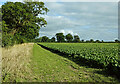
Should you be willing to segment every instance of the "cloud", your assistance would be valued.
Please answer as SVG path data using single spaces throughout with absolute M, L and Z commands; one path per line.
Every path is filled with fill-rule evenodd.
M 118 9 L 117 11 L 118 4 L 116 3 L 97 3 L 96 2 L 92 3 L 81 2 L 73 3 L 69 2 L 65 3 L 54 3 L 50 2 L 52 3 L 46 3 L 46 5 L 50 10 L 48 14 L 48 15 L 42 17 L 45 17 L 48 23 L 47 27 L 43 29 L 42 27 L 40 31 L 48 31 L 52 33 L 51 35 L 49 32 L 49 36 L 51 37 L 53 33 L 55 35 L 56 33 L 61 31 L 65 33 L 65 34 L 70 33 L 74 35 L 76 34 L 80 36 L 83 39 L 91 39 L 89 38 L 98 39 L 109 40 L 113 40 L 118 37 L 118 19 L 117 21 L 118 15 Z
M 74 34 L 73 31 L 70 30 L 67 32 L 73 35 Z
M 119 0 L 32 0 L 34 1 L 38 1 L 38 2 L 42 1 L 45 2 L 119 2 Z M 20 1 L 16 0 L 4 0 L 4 2 L 5 2 L 9 1 L 14 2 L 23 2 L 25 0 L 18 0 Z M 0 2 L 3 2 L 3 1 L 0 0 Z
M 38 1 L 51 2 L 119 2 L 119 0 L 103 0 L 105 1 L 97 0 L 38 0 Z
M 60 34 L 61 33 L 65 34 L 65 30 L 60 30 Z M 59 32 L 58 31 L 58 33 L 59 33 Z
M 115 20 L 119 17 L 117 17 L 118 15 L 116 14 L 118 14 L 117 10 L 113 10 L 116 9 L 117 9 L 117 3 L 54 3 L 50 4 L 52 3 L 49 3 L 45 5 L 48 5 L 49 8 L 53 10 L 50 11 L 52 12 L 51 15 L 61 15 L 65 17 L 70 19 L 71 20 L 76 20 L 77 23 L 79 18 L 79 25 L 80 23 L 85 24 L 83 23 L 87 24 L 85 23 L 92 24 L 100 23 L 103 24 L 108 24 L 108 19 L 110 24 L 110 20 L 111 22 L 111 23 L 115 25 L 117 24 L 117 20 Z M 58 6 L 56 7 L 56 5 L 58 5 L 60 6 Z M 55 4 L 55 6 L 53 5 L 54 4 Z
M 55 33 L 64 33 L 62 34 L 67 35 L 69 33 L 73 35 L 74 35 L 74 32 L 71 30 L 61 30 Z
M 78 35 L 76 32 L 74 35 Z

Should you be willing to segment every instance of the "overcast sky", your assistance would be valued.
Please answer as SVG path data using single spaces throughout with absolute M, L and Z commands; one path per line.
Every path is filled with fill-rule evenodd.
M 61 32 L 65 34 L 70 33 L 73 35 L 79 35 L 81 39 L 88 40 L 88 39 L 111 40 L 116 40 L 114 39 L 118 38 L 118 3 L 110 2 L 75 2 L 48 2 L 44 4 L 50 9 L 48 10 L 50 10 L 47 15 L 43 16 L 44 17 L 45 17 L 48 23 L 47 27 L 45 28 L 41 28 L 40 31 L 40 36 L 44 36 L 45 35 L 51 37 L 53 37 L 57 32 Z
M 56 33 L 61 32 L 65 35 L 69 33 L 70 33 L 73 35 L 79 35 L 80 37 L 80 39 L 88 40 L 89 39 L 95 39 L 104 40 L 108 41 L 117 39 L 118 37 L 118 3 L 116 2 L 45 2 L 45 4 L 49 9 L 50 10 L 47 15 L 41 16 L 43 17 L 47 20 L 48 24 L 47 23 L 47 27 L 43 28 L 40 29 L 39 34 L 40 32 L 40 37 L 45 35 L 45 36 L 51 37 L 55 36 Z

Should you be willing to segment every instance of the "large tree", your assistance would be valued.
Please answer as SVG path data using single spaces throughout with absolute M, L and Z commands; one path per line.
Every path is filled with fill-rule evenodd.
M 49 39 L 47 36 L 43 36 L 41 42 L 48 42 L 49 40 Z
M 117 39 L 115 39 L 115 42 L 118 43 L 120 41 Z
M 96 43 L 100 43 L 100 41 L 98 40 L 95 41 Z
M 67 41 L 68 42 L 72 42 L 73 38 L 73 37 L 70 33 L 65 36 L 65 37 Z
M 78 35 L 74 35 L 74 40 L 72 41 L 76 42 L 80 42 L 80 39 Z
M 81 42 L 84 42 L 84 39 L 82 39 Z
M 2 29 L 3 31 L 4 36 L 6 33 L 9 34 L 10 34 L 16 38 L 14 39 L 19 38 L 17 39 L 21 38 L 25 38 L 29 40 L 29 39 L 33 39 L 39 35 L 39 31 L 40 27 L 45 26 L 46 26 L 47 23 L 45 19 L 41 17 L 38 17 L 42 14 L 46 14 L 48 11 L 48 10 L 45 6 L 43 2 L 23 2 L 25 3 L 21 2 L 8 2 L 3 5 L 2 6 L 2 20 L 5 21 L 5 22 L 7 26 L 7 28 L 6 29 Z
M 57 42 L 65 42 L 65 35 L 64 37 L 63 33 L 56 33 Z
M 51 40 L 51 42 L 55 42 L 55 37 L 52 37 Z
M 95 41 L 92 39 L 90 39 L 90 42 L 93 43 Z

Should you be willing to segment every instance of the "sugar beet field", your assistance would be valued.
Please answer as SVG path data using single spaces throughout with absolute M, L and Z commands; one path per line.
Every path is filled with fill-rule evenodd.
M 118 62 L 118 44 L 105 44 L 107 43 L 102 44 L 96 43 L 98 44 L 94 43 L 96 44 L 90 43 L 92 44 L 88 43 L 89 44 L 85 43 L 87 44 L 81 43 L 71 43 L 73 44 L 66 43 L 58 44 L 60 43 L 56 43 L 50 44 L 52 43 L 46 43 L 48 44 L 42 43 L 44 44 L 40 44 L 47 49 L 52 50 L 56 52 L 63 53 L 61 54 L 66 55 L 73 58 L 74 59 L 80 59 L 80 61 L 85 61 L 85 59 L 87 63 L 91 65 L 91 66 L 104 68 L 106 67 L 110 67 L 112 68 L 116 66 L 116 67 L 120 67 L 119 63 Z
M 5 82 L 109 82 L 120 83 L 119 79 L 120 69 L 119 50 L 118 43 L 37 43 L 39 44 L 33 43 L 27 43 L 29 44 L 16 45 L 12 47 L 8 48 L 3 48 L 3 52 L 2 65 L 3 63 L 2 70 L 2 81 Z M 10 53 L 9 55 L 7 54 Z

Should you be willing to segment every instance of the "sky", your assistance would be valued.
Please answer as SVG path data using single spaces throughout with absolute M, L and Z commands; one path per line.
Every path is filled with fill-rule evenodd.
M 83 39 L 86 40 L 92 39 L 97 40 L 97 39 L 99 40 L 112 41 L 118 38 L 118 3 L 116 2 L 108 2 L 81 2 L 77 1 L 71 2 L 72 0 L 68 2 L 63 2 L 59 0 L 53 0 L 53 2 L 45 2 L 45 6 L 50 10 L 47 14 L 47 15 L 38 16 L 40 17 L 44 17 L 46 20 L 48 24 L 47 25 L 45 28 L 41 28 L 39 32 L 39 37 L 44 36 L 48 36 L 49 38 L 54 37 L 56 33 L 62 32 L 65 35 L 69 33 L 70 33 L 73 35 L 79 35 L 81 40 Z M 5 2 L 1 3 L 0 4 L 1 5 Z
M 77 2 L 48 2 L 44 4 L 50 9 L 48 10 L 50 10 L 47 15 L 43 16 L 41 17 L 43 17 L 47 20 L 48 24 L 46 28 L 41 28 L 40 31 L 40 36 L 44 36 L 45 35 L 51 37 L 55 36 L 55 34 L 61 32 L 65 35 L 69 33 L 70 33 L 73 35 L 79 35 L 80 37 L 80 39 L 89 40 L 89 39 L 93 39 L 98 40 L 96 39 L 110 41 L 110 40 L 114 40 L 118 38 L 118 3 L 112 2 Z

